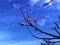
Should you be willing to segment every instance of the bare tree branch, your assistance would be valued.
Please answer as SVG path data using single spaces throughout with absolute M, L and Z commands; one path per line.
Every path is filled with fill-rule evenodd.
M 37 23 L 36 22 L 37 22 L 36 18 L 34 20 L 35 25 L 33 25 L 33 23 L 31 21 L 30 17 L 29 17 L 28 4 L 26 5 L 26 13 L 27 13 L 27 16 L 24 15 L 24 11 L 23 11 L 22 7 L 20 8 L 21 9 L 21 12 L 24 19 L 27 22 L 27 24 L 24 23 L 20 23 L 21 24 L 21 26 L 30 26 L 30 27 L 33 27 L 37 31 L 42 34 L 42 33 L 52 37 L 52 38 L 49 38 L 47 37 L 47 38 L 46 37 L 42 37 L 43 38 L 34 35 L 29 29 L 27 31 L 34 37 L 38 39 L 41 39 L 44 40 L 47 43 L 49 44 L 51 41 L 50 40 L 52 40 L 52 39 L 60 39 L 60 32 L 57 30 L 60 29 L 60 28 L 59 26 L 58 23 L 54 22 L 55 25 L 55 27 L 53 28 L 57 32 L 57 34 L 59 34 L 59 35 L 51 34 L 40 29 L 40 28 L 37 27 Z M 52 2 L 53 0 L 51 0 L 50 2 L 46 3 L 41 6 L 45 6 Z M 56 43 L 56 42 L 52 42 L 52 43 Z M 60 41 L 57 41 L 57 42 L 60 42 Z M 59 28 L 57 29 L 57 28 Z M 28 27 L 27 27 L 28 28 Z
M 58 28 L 54 27 L 52 28 L 58 33 L 56 34 L 60 35 L 60 32 L 56 29 Z
M 54 37 L 60 38 L 60 36 L 54 35 L 43 31 L 33 25 L 34 24 L 29 23 L 30 25 L 38 31 L 47 35 Z
M 49 39 L 47 40 L 56 39 L 60 39 L 60 38 L 54 38 L 56 37 L 52 38 L 44 38 L 46 37 L 41 38 L 36 36 L 28 29 L 27 31 L 34 37 L 38 39 L 44 39 L 42 40 Z
M 42 5 L 43 7 L 51 3 L 53 0 L 51 0 L 51 1 Z
M 60 38 L 60 36 L 55 35 L 45 32 L 40 29 L 36 27 L 30 22 L 25 21 L 29 24 L 29 25 L 38 31 L 47 35 L 54 37 Z M 25 18 L 24 14 L 22 10 L 21 11 L 23 14 L 22 15 L 26 21 L 26 16 Z

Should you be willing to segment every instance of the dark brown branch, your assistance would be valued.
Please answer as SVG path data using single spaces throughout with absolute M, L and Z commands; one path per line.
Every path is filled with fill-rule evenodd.
M 26 5 L 27 17 L 29 18 L 28 8 L 28 4 L 26 4 Z
M 53 37 L 57 37 L 60 38 L 60 36 L 55 35 L 51 34 L 48 33 L 43 31 L 36 27 L 31 23 L 26 21 L 27 23 L 35 29 L 40 32 Z M 22 9 L 21 8 L 22 15 L 25 19 L 26 20 L 26 17 L 25 17 Z
M 27 17 L 25 17 L 23 11 L 22 7 L 20 8 L 21 10 L 21 12 L 24 19 L 28 24 L 30 21 L 28 22 L 26 19 Z M 28 14 L 27 13 L 27 15 L 28 15 Z M 30 17 L 28 17 L 28 18 L 29 18 Z
M 59 28 L 59 24 L 58 26 L 57 22 L 54 22 L 55 26 L 53 29 L 60 35 L 60 33 L 57 28 Z
M 26 19 L 28 19 L 26 18 L 31 19 L 29 17 L 28 10 L 28 5 L 26 6 L 27 14 L 27 18 L 24 16 L 23 10 L 21 6 L 21 9 L 22 15 L 24 19 L 24 20 L 29 24 L 24 26 L 30 26 L 32 27 L 37 31 L 41 33 L 45 34 L 49 36 L 52 36 L 54 38 L 42 38 L 35 36 L 29 29 L 28 31 L 32 36 L 38 39 L 44 39 L 42 40 L 47 39 L 47 40 L 56 39 L 60 39 L 60 36 L 48 33 L 43 31 L 39 28 L 37 26 L 35 22 L 35 26 L 29 21 L 31 20 L 27 21 Z M 52 0 L 51 1 L 42 5 L 43 6 L 45 6 L 52 2 Z M 55 24 L 58 29 L 58 26 L 55 22 Z M 23 27 L 24 25 L 25 24 L 21 24 Z M 58 33 L 60 32 L 55 31 Z
M 56 41 L 51 43 L 55 43 L 59 42 L 60 44 L 60 41 Z
M 55 25 L 59 30 L 60 28 L 57 22 L 54 22 Z
M 53 0 L 51 0 L 51 1 L 42 5 L 43 7 L 51 3 Z
M 60 38 L 44 38 L 46 37 L 42 38 L 36 36 L 28 29 L 27 31 L 34 37 L 38 39 L 44 39 L 42 40 L 47 39 L 49 40 L 54 39 L 60 39 Z
M 60 36 L 55 35 L 45 32 L 34 26 L 32 25 L 34 24 L 29 23 L 30 25 L 38 31 L 47 35 L 54 37 L 60 38 Z
M 56 34 L 60 35 L 60 32 L 56 29 L 58 28 L 54 27 L 52 28 L 58 33 Z
M 21 13 L 24 19 L 26 19 L 26 16 L 25 18 L 24 13 L 22 7 L 20 7 Z

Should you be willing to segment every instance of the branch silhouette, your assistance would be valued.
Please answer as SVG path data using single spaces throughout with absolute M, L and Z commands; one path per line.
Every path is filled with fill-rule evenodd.
M 28 28 L 28 26 L 33 28 L 33 29 L 36 29 L 34 31 L 38 31 L 39 33 L 41 33 L 41 34 L 45 34 L 52 37 L 52 38 L 49 38 L 47 37 L 47 38 L 46 37 L 42 37 L 43 38 L 34 35 L 29 29 L 27 30 L 32 36 L 38 39 L 41 39 L 44 40 L 47 43 L 48 42 L 48 43 L 51 42 L 50 40 L 53 40 L 53 39 L 60 39 L 60 32 L 57 30 L 60 29 L 59 24 L 58 23 L 54 22 L 55 27 L 52 28 L 57 32 L 58 35 L 52 34 L 48 32 L 42 31 L 42 29 L 38 28 L 38 26 L 37 26 L 37 18 L 32 19 L 33 20 L 33 23 L 31 22 L 31 18 L 29 17 L 28 4 L 26 5 L 26 13 L 27 13 L 27 16 L 24 15 L 24 12 L 22 7 L 20 7 L 21 13 L 22 13 L 22 16 L 26 22 L 26 23 L 23 22 L 23 23 L 20 23 L 21 26 L 26 26 Z M 50 2 L 46 3 L 41 6 L 45 6 L 52 2 L 53 0 L 51 0 Z M 52 42 L 52 43 L 57 43 L 57 42 L 60 42 L 60 41 L 57 41 L 57 42 Z M 28 23 L 26 24 L 26 23 Z M 35 23 L 33 24 L 33 23 Z M 34 25 L 34 24 L 36 24 Z M 60 17 L 59 18 L 60 18 Z
M 50 0 L 50 2 L 43 4 L 42 7 L 43 7 L 50 4 L 53 0 Z

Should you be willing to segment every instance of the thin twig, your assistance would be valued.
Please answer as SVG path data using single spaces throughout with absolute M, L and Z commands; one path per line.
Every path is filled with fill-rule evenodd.
M 40 29 L 36 27 L 31 23 L 29 23 L 30 25 L 38 31 L 47 35 L 54 37 L 60 38 L 60 36 L 55 35 L 45 32 Z
M 51 3 L 53 0 L 51 0 L 51 1 L 42 5 L 42 7 L 43 7 Z
M 42 38 L 36 36 L 28 29 L 27 31 L 34 37 L 38 39 L 49 39 L 47 40 L 56 39 L 60 39 L 60 38 L 44 38 L 46 37 Z

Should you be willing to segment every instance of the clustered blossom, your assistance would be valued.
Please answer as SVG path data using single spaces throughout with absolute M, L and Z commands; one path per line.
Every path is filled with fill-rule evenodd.
M 26 21 L 30 22 L 30 18 L 26 18 Z M 37 19 L 35 17 L 33 21 L 35 22 L 33 23 L 36 23 Z M 21 26 L 26 26 L 25 23 L 21 23 Z

